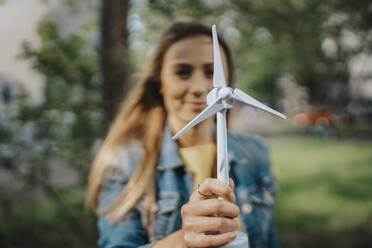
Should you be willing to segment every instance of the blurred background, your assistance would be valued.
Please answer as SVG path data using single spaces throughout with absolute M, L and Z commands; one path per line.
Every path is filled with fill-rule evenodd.
M 235 85 L 272 107 L 276 108 L 290 117 L 286 122 L 242 106 L 233 110 L 230 121 L 231 129 L 265 137 L 271 146 L 272 167 L 279 189 L 275 212 L 278 234 L 282 247 L 371 247 L 372 222 L 372 3 L 368 0 L 280 0 L 235 0 L 139 0 L 135 1 L 113 0 L 0 0 L 0 247 L 96 247 L 97 233 L 95 216 L 84 209 L 83 204 L 86 181 L 91 161 L 101 144 L 119 101 L 139 79 L 161 33 L 172 21 L 195 19 L 209 25 L 216 24 L 219 32 L 231 46 L 236 68 Z

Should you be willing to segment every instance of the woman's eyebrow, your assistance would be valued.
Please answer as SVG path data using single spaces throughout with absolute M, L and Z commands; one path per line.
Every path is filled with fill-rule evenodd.
M 193 66 L 187 63 L 175 63 L 171 66 L 178 68 L 192 68 Z
M 176 63 L 172 63 L 171 66 L 177 68 L 192 68 L 196 66 L 193 64 L 188 63 L 184 62 L 174 62 Z M 210 69 L 211 66 L 213 69 L 213 62 L 208 62 L 201 65 L 204 69 Z

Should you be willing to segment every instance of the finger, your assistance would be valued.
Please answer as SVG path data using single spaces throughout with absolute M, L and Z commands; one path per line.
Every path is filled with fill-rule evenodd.
M 200 233 L 185 233 L 184 238 L 187 245 L 187 246 L 192 247 L 209 247 L 222 246 L 232 241 L 236 238 L 236 234 L 232 232 L 227 232 L 225 233 L 213 235 L 208 235 Z
M 234 231 L 239 227 L 239 224 L 234 220 L 229 218 L 223 217 L 216 217 L 194 216 L 189 216 L 191 217 L 184 218 L 183 221 L 182 228 L 185 230 L 189 230 L 195 232 L 204 233 L 208 231 Z
M 215 215 L 233 218 L 236 218 L 239 214 L 240 210 L 238 206 L 233 203 L 228 202 L 228 201 L 216 199 L 207 199 L 209 200 L 191 202 L 183 206 L 181 212 L 182 216 L 194 215 L 195 216 L 204 216 Z
M 217 179 L 212 178 L 208 178 L 201 184 L 200 185 L 199 190 L 202 194 L 204 194 L 202 195 L 197 192 L 197 191 L 192 194 L 190 198 L 190 201 L 198 201 L 207 199 L 203 196 L 204 195 L 211 195 L 212 196 L 214 194 L 223 198 L 226 200 L 233 202 L 235 201 L 235 195 L 233 191 L 228 185 L 221 181 Z
M 229 178 L 229 185 L 230 187 L 234 192 L 235 184 L 232 178 Z

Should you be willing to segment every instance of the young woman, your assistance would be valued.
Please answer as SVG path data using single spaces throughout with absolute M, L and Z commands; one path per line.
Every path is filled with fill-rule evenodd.
M 247 232 L 251 247 L 276 247 L 277 243 L 272 211 L 276 189 L 270 170 L 270 163 L 267 146 L 260 138 L 228 133 L 228 145 L 231 179 L 229 185 L 215 179 L 216 149 L 214 131 L 214 119 L 210 118 L 197 125 L 175 141 L 170 138 L 202 111 L 206 106 L 206 96 L 212 88 L 213 68 L 213 47 L 211 29 L 201 24 L 193 22 L 177 22 L 170 26 L 163 35 L 140 83 L 136 85 L 122 105 L 112 125 L 101 149 L 94 161 L 89 177 L 87 202 L 99 215 L 98 226 L 100 235 L 99 242 L 100 247 L 209 247 L 227 244 L 236 238 L 233 231 L 238 229 Z M 220 38 L 219 42 L 227 83 L 232 85 L 233 67 L 230 52 L 225 42 Z M 222 196 L 224 200 L 218 200 L 216 196 Z

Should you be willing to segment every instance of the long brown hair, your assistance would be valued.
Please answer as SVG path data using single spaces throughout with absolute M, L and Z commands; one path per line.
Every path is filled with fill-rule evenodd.
M 167 116 L 160 90 L 161 83 L 160 78 L 164 56 L 168 48 L 173 44 L 183 39 L 200 35 L 205 35 L 211 37 L 211 29 L 205 25 L 195 22 L 174 22 L 163 34 L 152 58 L 142 79 L 131 91 L 126 99 L 122 101 L 117 116 L 111 125 L 107 136 L 99 152 L 95 158 L 92 165 L 88 180 L 88 186 L 86 198 L 86 205 L 95 210 L 97 214 L 109 214 L 108 217 L 114 224 L 116 222 L 135 206 L 141 197 L 145 194 L 145 203 L 146 213 L 151 215 L 151 207 L 156 201 L 156 183 L 155 172 L 162 144 L 163 131 Z M 104 209 L 98 209 L 100 192 L 103 186 L 104 176 L 107 170 L 115 166 L 110 160 L 119 149 L 127 144 L 132 140 L 136 140 L 142 145 L 144 152 L 140 161 L 122 193 L 112 204 Z M 222 47 L 226 55 L 228 67 L 228 77 L 231 85 L 233 74 L 233 66 L 230 51 L 223 39 L 219 38 L 219 43 Z

